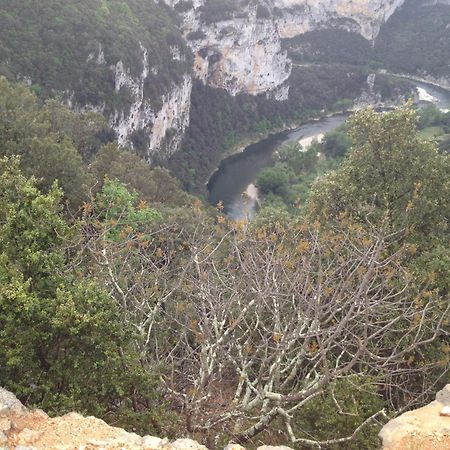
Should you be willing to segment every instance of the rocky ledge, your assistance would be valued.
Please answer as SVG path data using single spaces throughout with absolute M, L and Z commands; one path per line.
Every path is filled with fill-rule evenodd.
M 102 420 L 92 417 L 84 417 L 76 413 L 70 413 L 62 417 L 51 418 L 44 412 L 40 410 L 29 410 L 11 393 L 0 387 L 0 450 L 92 450 L 96 449 L 111 450 L 207 450 L 206 447 L 191 439 L 179 439 L 173 442 L 151 436 L 142 437 L 134 433 L 130 433 L 120 428 L 111 427 Z M 278 447 L 262 446 L 257 450 L 293 450 L 288 447 Z M 230 444 L 223 450 L 245 450 L 242 446 Z
M 407 412 L 392 420 L 385 425 L 380 433 L 384 450 L 403 450 L 407 449 L 428 450 L 446 450 L 450 449 L 450 384 L 449 384 L 436 395 L 436 400 L 432 402 L 428 405 L 419 409 Z

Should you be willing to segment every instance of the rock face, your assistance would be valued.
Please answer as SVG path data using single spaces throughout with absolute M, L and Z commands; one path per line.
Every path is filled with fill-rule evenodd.
M 185 15 L 184 30 L 195 56 L 194 70 L 197 77 L 212 86 L 225 89 L 232 95 L 243 92 L 253 95 L 273 92 L 283 85 L 289 77 L 291 72 L 291 63 L 288 59 L 286 51 L 282 51 L 277 24 L 271 19 L 266 20 L 257 18 L 257 5 L 252 5 L 239 17 L 207 24 L 201 21 L 201 14 L 195 10 Z M 197 33 L 198 39 L 191 39 Z
M 275 6 L 281 10 L 281 18 L 277 20 L 281 37 L 293 37 L 318 28 L 332 26 L 359 33 L 368 40 L 373 41 L 377 35 L 382 24 L 403 4 L 405 0 L 361 0 L 357 1 L 335 0 L 273 0 Z
M 142 54 L 142 70 L 138 76 L 131 75 L 130 68 L 126 68 L 123 62 L 119 61 L 109 68 L 114 75 L 116 95 L 124 94 L 129 104 L 129 108 L 114 109 L 111 113 L 107 113 L 105 105 L 96 106 L 90 105 L 83 105 L 80 109 L 100 112 L 106 115 L 112 128 L 116 131 L 118 141 L 120 145 L 133 147 L 133 137 L 140 133 L 146 152 L 146 157 L 150 162 L 156 154 L 163 153 L 166 158 L 177 150 L 185 130 L 189 123 L 190 105 L 190 99 L 192 88 L 192 77 L 188 72 L 183 75 L 181 83 L 177 84 L 173 83 L 168 92 L 157 99 L 146 95 L 146 85 L 149 81 L 149 75 L 158 75 L 158 69 L 151 66 L 146 48 L 140 43 L 140 50 Z M 100 44 L 98 55 L 89 55 L 88 60 L 94 59 L 100 65 L 106 64 Z M 183 57 L 178 48 L 173 48 L 172 54 L 174 59 L 178 60 Z M 68 104 L 76 109 L 77 105 Z
M 380 437 L 383 442 L 383 450 L 389 450 L 416 449 L 424 450 L 433 449 L 442 450 L 450 448 L 450 417 L 445 414 L 450 404 L 450 383 L 444 389 L 437 394 L 435 401 L 422 408 L 404 413 L 384 426 L 380 433 Z
M 243 93 L 254 95 L 264 93 L 270 98 L 277 100 L 286 100 L 289 90 L 288 80 L 291 73 L 292 65 L 287 53 L 282 48 L 282 39 L 294 37 L 315 29 L 331 27 L 357 32 L 367 39 L 373 41 L 382 25 L 405 0 L 361 0 L 354 2 L 346 0 L 261 0 L 257 3 L 241 2 L 235 12 L 211 12 L 211 3 L 216 0 L 194 0 L 188 8 L 178 6 L 188 3 L 181 0 L 165 0 L 169 5 L 180 11 L 183 18 L 182 30 L 195 56 L 194 74 L 204 82 L 212 86 L 225 89 L 232 95 Z
M 0 449 L 17 450 L 86 450 L 101 449 L 116 450 L 123 449 L 146 450 L 156 449 L 167 450 L 208 450 L 204 446 L 190 439 L 180 439 L 174 442 L 170 443 L 168 439 L 162 439 L 151 436 L 142 437 L 133 433 L 129 433 L 122 429 L 109 426 L 103 421 L 93 417 L 84 417 L 76 413 L 71 413 L 61 417 L 49 418 L 43 411 L 37 410 L 32 411 L 25 408 L 15 396 L 0 387 Z

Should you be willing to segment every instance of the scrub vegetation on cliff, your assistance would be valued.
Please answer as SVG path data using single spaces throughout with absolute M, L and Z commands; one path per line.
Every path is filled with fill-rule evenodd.
M 176 19 L 169 9 L 158 3 L 132 0 L 95 1 L 91 0 L 71 1 L 43 0 L 35 1 L 5 0 L 0 7 L 0 74 L 12 80 L 30 80 L 32 89 L 43 98 L 58 96 L 69 98 L 81 107 L 87 105 L 106 106 L 109 111 L 126 109 L 131 100 L 125 91 L 114 92 L 114 73 L 110 68 L 121 61 L 132 76 L 137 77 L 143 71 L 143 46 L 148 52 L 148 57 L 154 72 L 149 74 L 145 95 L 149 98 L 157 99 L 169 89 L 172 83 L 181 81 L 184 73 L 191 71 L 191 60 L 190 53 L 176 25 Z M 184 58 L 175 61 L 170 48 L 177 47 Z

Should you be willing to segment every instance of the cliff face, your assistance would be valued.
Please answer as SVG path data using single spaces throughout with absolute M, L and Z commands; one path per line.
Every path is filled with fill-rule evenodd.
M 242 93 L 254 95 L 264 94 L 271 99 L 282 101 L 288 98 L 292 64 L 282 45 L 283 40 L 318 28 L 337 27 L 355 31 L 371 41 L 376 36 L 381 25 L 405 0 L 161 0 L 157 2 L 89 2 L 85 0 L 57 2 L 57 8 L 52 0 L 40 0 L 32 10 L 21 7 L 21 2 L 10 2 L 0 8 L 0 73 L 13 79 L 26 81 L 42 98 L 59 96 L 76 110 L 95 110 L 103 113 L 117 134 L 120 144 L 133 147 L 147 159 L 166 158 L 177 150 L 189 121 L 192 73 L 206 84 L 224 89 L 231 95 Z M 18 37 L 16 29 L 24 30 Z
M 129 111 L 114 111 L 109 118 L 111 126 L 116 130 L 120 145 L 132 145 L 132 134 L 143 130 L 146 141 L 145 146 L 148 160 L 151 160 L 155 153 L 163 151 L 168 156 L 177 149 L 189 121 L 190 103 L 190 97 L 192 89 L 192 81 L 190 73 L 185 73 L 180 84 L 173 84 L 167 93 L 158 99 L 160 104 L 159 108 L 154 106 L 155 100 L 145 95 L 145 87 L 151 70 L 157 75 L 157 69 L 151 69 L 147 49 L 141 46 L 143 56 L 142 67 L 142 72 L 139 77 L 133 78 L 124 68 L 123 62 L 119 61 L 113 69 L 115 73 L 115 92 L 126 91 L 130 98 L 131 104 Z M 175 57 L 179 57 L 179 52 L 174 51 Z M 173 131 L 170 135 L 169 130 Z
M 277 21 L 280 31 L 280 35 L 284 38 L 290 38 L 318 28 L 331 26 L 359 33 L 365 38 L 372 41 L 376 38 L 381 26 L 405 0 L 361 0 L 356 2 L 341 0 L 274 0 L 274 5 L 281 10 L 281 17 Z
M 93 110 L 103 113 L 116 133 L 120 144 L 134 147 L 140 154 L 150 160 L 157 156 L 167 156 L 177 148 L 189 119 L 192 64 L 192 55 L 181 34 L 175 14 L 165 6 L 153 1 L 93 2 L 89 0 L 40 0 L 31 8 L 27 8 L 24 1 L 4 2 L 0 8 L 0 73 L 12 80 L 23 80 L 43 99 L 56 96 L 64 100 L 75 110 Z
M 277 91 L 289 77 L 291 72 L 291 65 L 286 52 L 281 50 L 281 42 L 277 25 L 272 19 L 266 20 L 257 18 L 257 6 L 249 6 L 240 17 L 208 24 L 201 21 L 201 13 L 195 10 L 185 15 L 184 26 L 184 32 L 195 55 L 194 72 L 198 78 L 212 86 L 225 89 L 232 95 L 243 92 L 253 95 L 268 93 L 278 96 Z M 191 39 L 196 32 L 199 38 Z
M 117 96 L 122 96 L 127 99 L 128 107 L 124 108 L 108 108 L 106 104 L 98 105 L 79 105 L 73 104 L 74 92 L 69 98 L 69 106 L 76 109 L 97 111 L 103 113 L 108 119 L 111 126 L 116 132 L 119 145 L 133 147 L 136 136 L 140 134 L 140 146 L 144 147 L 146 159 L 151 161 L 155 155 L 163 153 L 167 158 L 172 153 L 177 150 L 185 130 L 189 123 L 190 99 L 192 88 L 192 78 L 189 72 L 184 73 L 180 83 L 172 83 L 166 93 L 159 97 L 148 95 L 146 88 L 147 83 L 152 83 L 152 77 L 158 76 L 158 68 L 151 65 L 147 49 L 139 42 L 142 59 L 141 64 L 142 68 L 139 74 L 133 75 L 122 60 L 108 67 L 114 77 L 114 89 Z M 100 43 L 98 55 L 89 55 L 88 59 L 95 59 L 98 65 L 106 65 L 102 50 L 102 46 Z M 172 50 L 173 58 L 178 60 L 184 58 L 181 50 L 175 46 Z
M 356 2 L 345 0 L 261 0 L 258 4 L 241 2 L 230 4 L 229 9 L 213 7 L 215 0 L 195 0 L 189 8 L 179 6 L 186 3 L 179 0 L 166 0 L 169 5 L 180 11 L 183 18 L 182 31 L 195 55 L 194 74 L 204 82 L 215 87 L 224 88 L 232 95 L 243 93 L 254 95 L 266 93 L 268 97 L 278 100 L 286 100 L 289 90 L 289 77 L 293 66 L 286 52 L 282 50 L 282 39 L 294 37 L 315 29 L 330 27 L 339 28 L 355 32 L 372 41 L 377 35 L 381 26 L 405 0 L 364 0 Z

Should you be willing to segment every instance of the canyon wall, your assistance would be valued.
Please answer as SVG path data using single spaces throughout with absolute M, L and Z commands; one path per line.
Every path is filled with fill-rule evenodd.
M 167 92 L 157 96 L 148 96 L 146 90 L 146 84 L 152 82 L 149 76 L 158 76 L 158 68 L 151 65 L 147 49 L 140 43 L 140 50 L 142 55 L 141 72 L 137 75 L 132 75 L 131 70 L 120 60 L 109 68 L 114 78 L 114 88 L 117 95 L 122 95 L 127 98 L 128 107 L 108 109 L 105 103 L 101 105 L 74 105 L 72 99 L 73 95 L 69 97 L 69 106 L 75 109 L 100 112 L 106 116 L 111 126 L 116 132 L 118 141 L 121 146 L 129 146 L 133 148 L 135 138 L 139 136 L 141 147 L 144 147 L 146 160 L 151 161 L 155 155 L 163 153 L 166 158 L 177 150 L 185 130 L 189 123 L 190 105 L 190 99 L 192 88 L 192 79 L 191 74 L 186 72 L 182 76 L 182 81 L 178 83 L 173 82 Z M 101 43 L 97 55 L 89 54 L 88 60 L 94 59 L 98 65 L 106 65 Z M 174 59 L 178 60 L 184 57 L 179 49 L 174 47 L 172 51 Z
M 405 0 L 361 0 L 357 1 L 335 0 L 273 0 L 275 7 L 280 9 L 280 17 L 277 21 L 281 37 L 290 38 L 318 28 L 329 27 L 335 27 L 358 33 L 368 40 L 373 41 L 378 34 L 381 25 L 403 4 Z
M 195 56 L 194 69 L 195 76 L 211 86 L 225 89 L 232 95 L 243 93 L 254 95 L 264 93 L 270 98 L 277 100 L 285 100 L 289 92 L 289 77 L 291 73 L 292 64 L 287 53 L 282 47 L 282 39 L 294 37 L 315 29 L 331 27 L 359 33 L 366 39 L 373 41 L 377 35 L 382 25 L 405 0 L 363 0 L 356 2 L 345 0 L 261 0 L 257 3 L 249 2 L 231 2 L 229 8 L 216 8 L 212 6 L 217 0 L 195 0 L 186 7 L 187 2 L 176 0 L 166 0 L 168 4 L 180 12 L 183 19 L 182 31 Z

